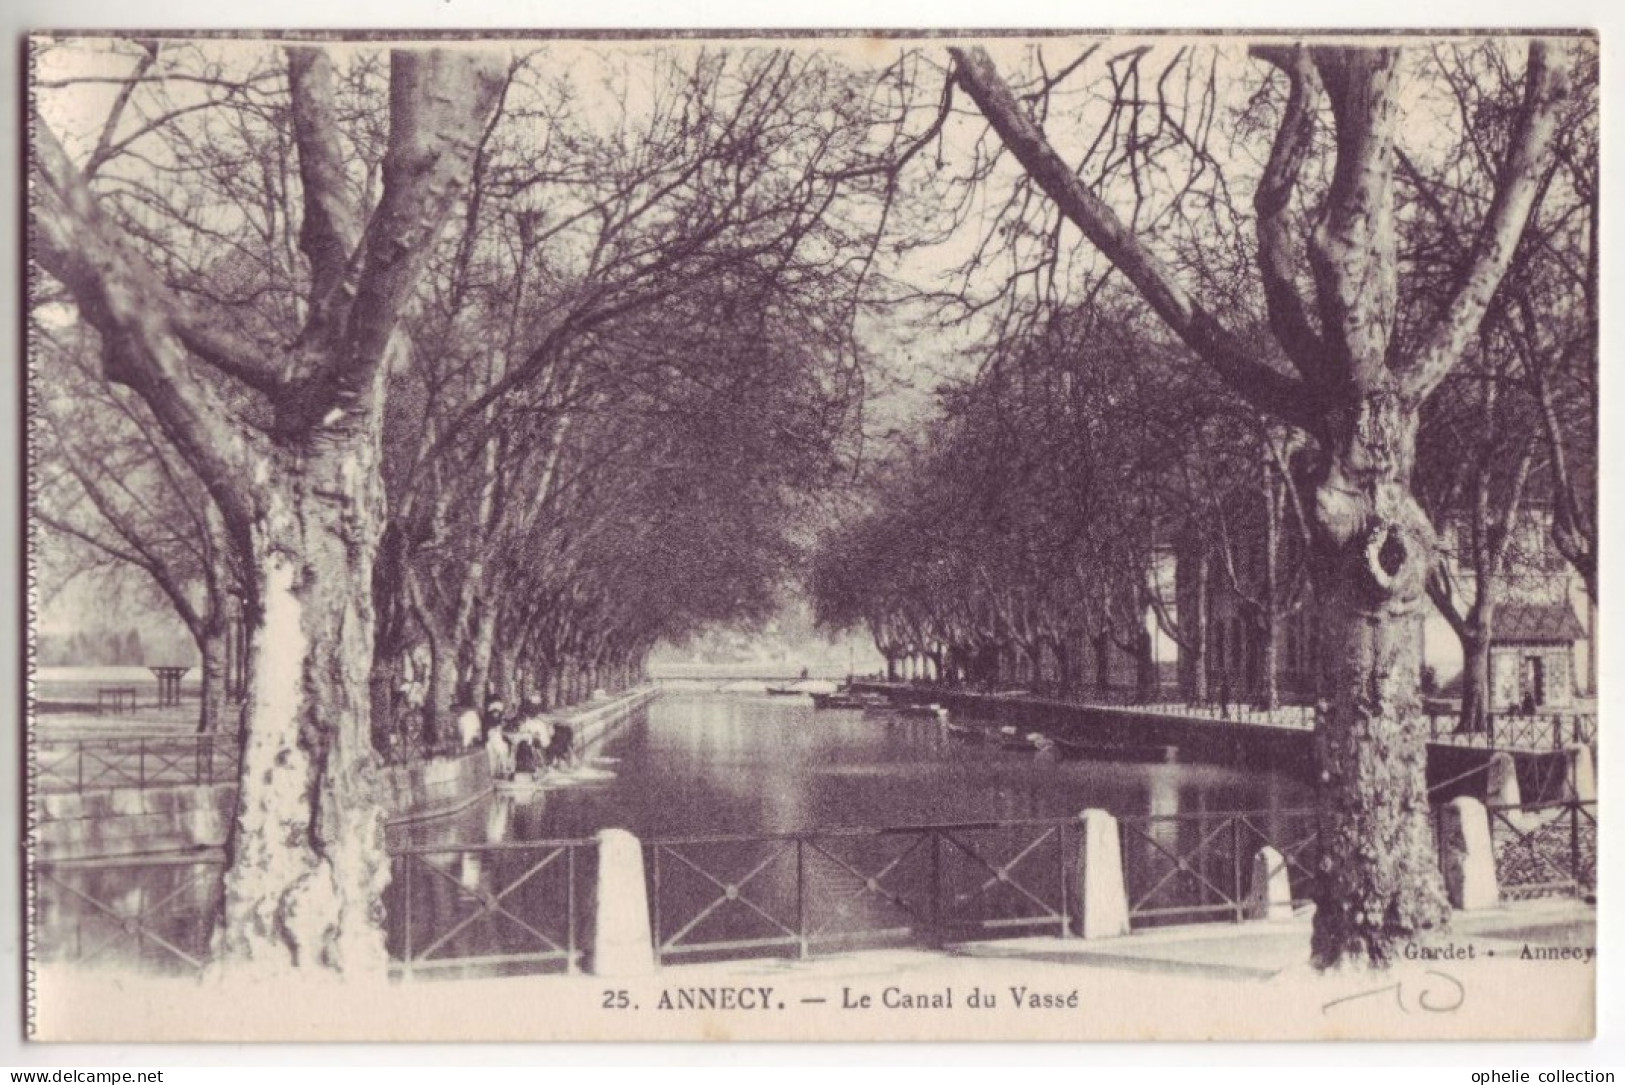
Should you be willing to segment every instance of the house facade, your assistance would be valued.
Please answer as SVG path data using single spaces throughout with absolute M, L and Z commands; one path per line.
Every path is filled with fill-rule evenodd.
M 1205 609 L 1205 650 L 1200 656 L 1178 650 L 1181 693 L 1188 698 L 1195 687 L 1195 668 L 1205 667 L 1208 699 L 1259 700 L 1271 660 L 1277 697 L 1284 703 L 1311 703 L 1316 699 L 1321 645 L 1316 602 L 1304 577 L 1301 593 L 1281 588 L 1298 583 L 1302 572 L 1290 566 L 1301 559 L 1291 546 L 1277 546 L 1275 614 L 1266 616 L 1258 604 L 1264 597 L 1266 548 L 1259 537 L 1225 555 L 1201 554 L 1189 540 L 1177 549 L 1173 615 L 1182 625 L 1195 623 L 1195 615 Z M 1582 581 L 1551 544 L 1546 516 L 1534 511 L 1521 521 L 1511 571 L 1497 582 L 1498 600 L 1492 625 L 1491 690 L 1492 710 L 1567 709 L 1595 695 L 1595 610 Z M 1424 667 L 1424 693 L 1448 699 L 1458 695 L 1464 660 L 1460 639 L 1445 616 L 1430 601 L 1418 626 Z M 1457 603 L 1462 610 L 1471 604 L 1472 573 L 1460 563 L 1454 529 L 1442 532 L 1443 549 L 1458 589 L 1469 593 Z

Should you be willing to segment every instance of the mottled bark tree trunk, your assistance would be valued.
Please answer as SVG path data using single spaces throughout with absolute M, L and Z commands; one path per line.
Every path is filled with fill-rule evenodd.
M 384 392 L 398 320 L 417 287 L 447 212 L 469 179 L 477 140 L 495 107 L 506 65 L 485 50 L 398 50 L 391 54 L 388 138 L 377 207 L 358 207 L 347 173 L 331 60 L 320 47 L 288 48 L 288 83 L 303 202 L 299 246 L 308 264 L 308 318 L 294 346 L 246 341 L 227 323 L 198 311 L 133 250 L 41 117 L 32 123 L 33 256 L 72 292 L 81 314 L 102 335 L 107 379 L 127 385 L 145 400 L 169 440 L 186 456 L 212 497 L 251 578 L 253 655 L 238 799 L 216 945 L 223 963 L 274 973 L 290 966 L 306 972 L 382 976 L 386 965 L 380 896 L 388 875 L 375 761 L 369 736 L 374 619 L 372 578 L 384 513 L 379 441 Z M 240 402 L 257 397 L 262 417 L 245 413 Z
M 229 626 L 223 613 L 210 618 L 198 638 L 201 666 L 201 698 L 198 729 L 199 734 L 216 734 L 229 708 L 230 697 L 228 668 L 230 664 L 229 642 Z
M 489 606 L 481 610 L 475 616 L 469 668 L 469 697 L 472 703 L 482 708 L 487 701 L 499 694 L 492 680 L 492 672 L 496 642 L 496 608 Z
M 1320 782 L 1320 843 L 1322 855 L 1312 947 L 1313 961 L 1324 967 L 1347 959 L 1387 963 L 1401 941 L 1444 923 L 1449 912 L 1431 833 L 1426 777 L 1426 726 L 1419 700 L 1421 632 L 1426 580 L 1437 554 L 1434 530 L 1409 492 L 1417 416 L 1394 397 L 1376 394 L 1366 401 L 1339 442 L 1316 496 L 1317 596 L 1324 608 L 1325 666 L 1330 698 L 1321 704 L 1316 732 Z
M 243 777 L 255 784 L 242 789 L 225 880 L 224 921 L 217 932 L 217 955 L 226 962 L 280 964 L 377 974 L 387 966 L 380 916 L 388 869 L 383 843 L 384 815 L 369 732 L 371 668 L 374 624 L 369 587 L 382 513 L 376 427 L 363 422 L 354 436 L 314 435 L 301 456 L 268 479 L 252 538 L 258 598 L 250 692 L 250 726 L 243 745 Z

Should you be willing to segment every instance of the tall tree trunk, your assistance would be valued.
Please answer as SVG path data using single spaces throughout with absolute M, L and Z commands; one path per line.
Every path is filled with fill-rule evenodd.
M 442 620 L 426 604 L 415 607 L 417 620 L 429 642 L 430 662 L 421 739 L 432 746 L 451 738 L 454 726 L 453 712 L 457 682 L 457 648 L 450 624 Z
M 1150 703 L 1156 699 L 1159 691 L 1159 679 L 1154 653 L 1154 642 L 1150 633 L 1142 628 L 1135 633 L 1136 693 L 1139 703 Z
M 263 513 L 253 525 L 252 547 L 258 600 L 251 682 L 251 725 L 244 741 L 242 776 L 257 785 L 242 789 L 224 885 L 224 922 L 216 934 L 218 956 L 228 962 L 340 969 L 352 974 L 381 973 L 388 966 L 379 914 L 389 871 L 383 845 L 384 818 L 369 731 L 369 685 L 374 627 L 369 585 L 383 506 L 375 431 L 349 440 L 316 434 L 299 466 L 286 466 L 264 483 Z
M 1491 681 L 1491 637 L 1474 622 L 1474 627 L 1463 639 L 1462 701 L 1457 730 L 1464 733 L 1482 734 L 1490 731 L 1490 719 L 1493 708 Z
M 1369 396 L 1338 443 L 1316 497 L 1317 595 L 1324 605 L 1325 661 L 1331 698 L 1322 704 L 1315 735 L 1321 775 L 1319 814 L 1322 860 L 1312 943 L 1313 960 L 1323 967 L 1345 960 L 1390 961 L 1401 941 L 1444 923 L 1449 913 L 1431 831 L 1426 778 L 1426 722 L 1420 710 L 1420 650 L 1426 579 L 1437 554 L 1434 530 L 1408 490 L 1418 415 L 1392 396 Z
M 229 637 L 230 629 L 221 608 L 216 608 L 217 613 L 208 620 L 198 639 L 201 662 L 201 698 L 198 729 L 199 734 L 216 734 L 227 711 L 230 698 L 228 669 L 230 665 Z
M 1259 707 L 1267 711 L 1277 707 L 1280 699 L 1279 647 L 1280 631 L 1280 563 L 1283 487 L 1272 471 L 1266 456 L 1264 468 L 1266 514 L 1265 523 L 1265 546 L 1262 589 L 1260 594 L 1263 604 L 1261 612 L 1261 662 L 1257 692 Z
M 1210 635 L 1210 607 L 1209 590 L 1210 556 L 1205 546 L 1198 543 L 1199 551 L 1196 561 L 1196 579 L 1194 628 L 1189 634 L 1194 657 L 1190 675 L 1191 687 L 1190 696 L 1194 704 L 1206 704 L 1210 699 L 1209 679 L 1207 658 Z
M 482 708 L 489 699 L 498 695 L 492 676 L 495 647 L 495 629 L 496 615 L 494 606 L 487 605 L 478 612 L 474 620 L 474 634 L 471 646 L 469 699 L 472 704 Z

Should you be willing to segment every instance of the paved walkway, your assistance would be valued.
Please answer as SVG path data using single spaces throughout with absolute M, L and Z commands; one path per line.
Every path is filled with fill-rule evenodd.
M 272 1003 L 263 979 L 241 998 L 215 984 L 47 968 L 35 979 L 42 1039 L 136 1039 L 689 1040 L 1044 1040 L 1517 1039 L 1587 1038 L 1595 1033 L 1595 908 L 1560 899 L 1456 915 L 1451 933 L 1424 940 L 1391 970 L 1316 974 L 1306 966 L 1309 919 L 1171 928 L 1100 941 L 1038 938 L 960 945 L 946 952 L 907 949 L 850 953 L 802 961 L 760 960 L 672 966 L 638 977 L 550 976 L 498 979 L 430 979 L 368 987 L 316 986 Z
M 1303 909 L 1294 920 L 1196 924 L 1140 931 L 1118 938 L 1086 941 L 1078 938 L 1038 937 L 959 944 L 944 951 L 912 950 L 858 952 L 800 961 L 765 960 L 665 967 L 668 975 L 716 970 L 732 974 L 821 977 L 845 973 L 882 973 L 902 977 L 915 973 L 927 975 L 965 963 L 1003 961 L 1208 979 L 1263 981 L 1300 969 L 1307 958 L 1311 927 L 1310 909 Z M 1510 903 L 1491 910 L 1455 913 L 1450 931 L 1418 940 L 1418 959 L 1428 959 L 1421 951 L 1456 945 L 1476 945 L 1475 959 L 1516 955 L 1525 943 L 1572 948 L 1595 946 L 1596 907 L 1565 898 Z

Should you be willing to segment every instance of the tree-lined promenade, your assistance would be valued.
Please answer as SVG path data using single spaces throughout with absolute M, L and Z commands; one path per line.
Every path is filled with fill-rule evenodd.
M 878 59 L 831 48 L 656 43 L 430 48 L 199 41 L 36 41 L 29 248 L 34 528 L 69 572 L 113 562 L 139 570 L 194 637 L 204 666 L 203 726 L 220 725 L 226 630 L 240 619 L 251 643 L 240 795 L 217 947 L 227 964 L 352 972 L 383 968 L 378 749 L 444 737 L 458 703 L 571 700 L 638 680 L 650 650 L 714 623 L 762 621 L 810 560 L 812 589 L 831 624 L 869 623 L 883 651 L 927 655 L 939 674 L 988 675 L 1020 653 L 1032 668 L 1079 675 L 1073 633 L 1146 664 L 1146 612 L 1199 654 L 1209 642 L 1201 615 L 1168 599 L 1165 553 L 1232 591 L 1263 627 L 1314 606 L 1324 638 L 1327 888 L 1316 958 L 1384 960 L 1395 938 L 1441 919 L 1420 781 L 1414 619 L 1427 591 L 1454 606 L 1465 644 L 1485 643 L 1523 501 L 1550 508 L 1558 549 L 1583 572 L 1593 560 L 1595 60 L 1590 43 L 1488 42 L 1425 48 L 1154 48 L 1114 41 L 1023 46 L 998 65 L 985 52 L 905 45 Z M 962 342 L 979 375 L 946 388 L 931 438 L 875 458 L 865 382 L 897 375 L 873 344 L 906 328 L 913 340 Z M 1478 588 L 1444 581 L 1431 517 L 1464 525 Z M 1427 439 L 1466 416 L 1526 438 L 1428 456 Z M 1416 146 L 1401 136 L 1403 109 L 1428 109 L 1438 131 Z

